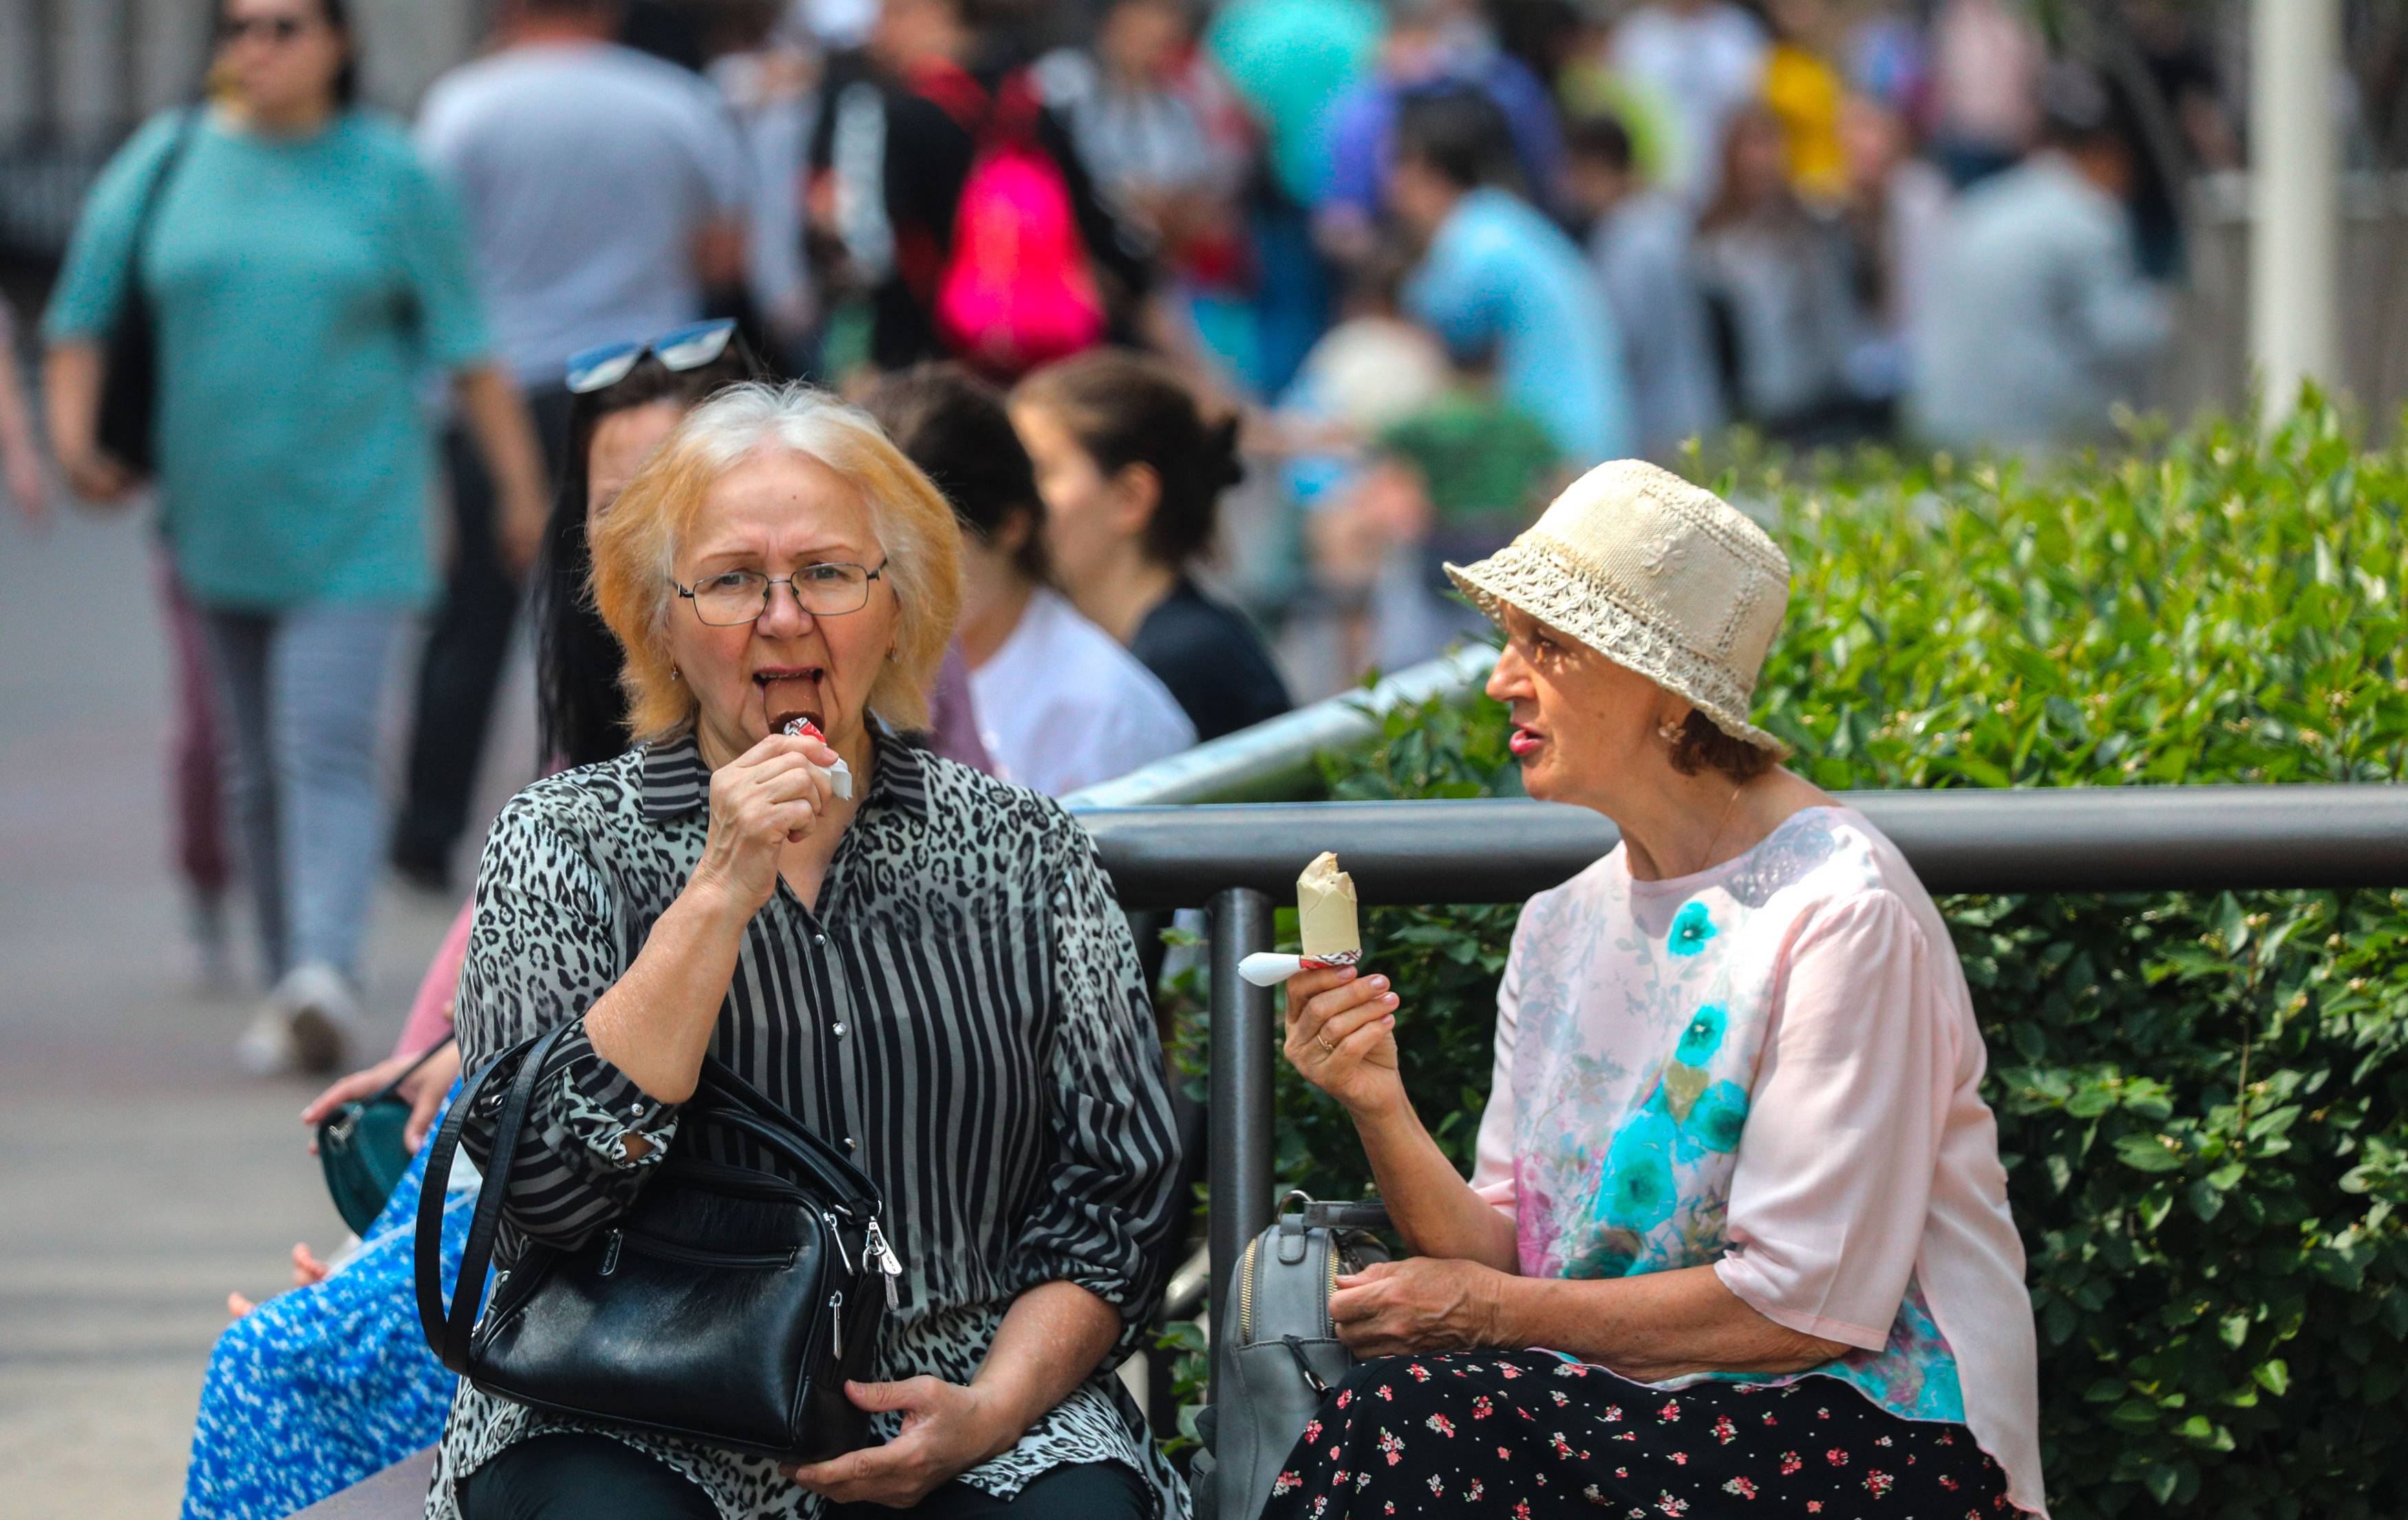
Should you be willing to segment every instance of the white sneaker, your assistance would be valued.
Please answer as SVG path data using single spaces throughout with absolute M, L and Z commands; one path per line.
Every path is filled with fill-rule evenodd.
M 357 999 L 341 974 L 323 963 L 306 963 L 288 973 L 270 995 L 268 1009 L 245 1037 L 245 1047 L 240 1053 L 249 1061 L 249 1048 L 256 1036 L 265 1054 L 269 1038 L 261 1032 L 269 1013 L 280 1017 L 283 1034 L 282 1065 L 270 1069 L 322 1074 L 342 1070 L 359 1023 Z
M 236 1045 L 236 1063 L 247 1074 L 262 1077 L 280 1076 L 297 1069 L 297 1050 L 290 1015 L 273 1001 L 261 1008 Z

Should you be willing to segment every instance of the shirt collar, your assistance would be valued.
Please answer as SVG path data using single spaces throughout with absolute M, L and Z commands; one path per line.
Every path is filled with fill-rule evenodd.
M 706 809 L 711 775 L 691 731 L 646 745 L 640 762 L 640 794 L 643 815 L 657 826 Z M 924 754 L 907 738 L 881 723 L 873 721 L 876 754 L 871 781 L 861 811 L 889 805 L 916 815 L 924 814 L 928 801 Z

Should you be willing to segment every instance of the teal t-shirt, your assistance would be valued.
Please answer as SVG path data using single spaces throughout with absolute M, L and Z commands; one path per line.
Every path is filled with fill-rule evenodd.
M 427 506 L 434 471 L 424 379 L 481 361 L 490 351 L 458 211 L 394 122 L 354 109 L 307 139 L 272 139 L 209 116 L 200 123 L 157 204 L 139 272 L 154 315 L 160 374 L 157 481 L 167 538 L 185 586 L 205 606 L 270 610 L 320 602 L 425 602 L 433 588 Z M 129 252 L 142 197 L 177 136 L 180 112 L 149 122 L 105 168 L 87 203 L 44 325 L 49 340 L 105 342 L 123 299 Z

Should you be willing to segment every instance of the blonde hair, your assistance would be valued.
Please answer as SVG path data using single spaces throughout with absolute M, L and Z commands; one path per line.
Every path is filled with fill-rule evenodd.
M 941 494 L 865 413 L 806 383 L 731 385 L 690 412 L 634 477 L 594 531 L 592 591 L 596 609 L 626 653 L 622 683 L 629 699 L 627 727 L 638 742 L 681 734 L 695 719 L 693 693 L 674 675 L 666 637 L 676 559 L 711 488 L 739 463 L 766 447 L 793 451 L 828 466 L 862 495 L 886 559 L 882 575 L 897 600 L 895 650 L 868 694 L 868 710 L 896 729 L 923 729 L 928 721 L 928 699 L 959 611 L 960 538 L 955 517 Z

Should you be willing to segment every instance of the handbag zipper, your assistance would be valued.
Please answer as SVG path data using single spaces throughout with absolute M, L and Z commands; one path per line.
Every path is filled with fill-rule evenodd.
M 832 1327 L 834 1359 L 840 1365 L 844 1357 L 841 1312 L 844 1298 L 841 1289 L 833 1292 L 828 1302 Z
M 1241 1345 L 1253 1341 L 1253 1304 L 1254 1286 L 1255 1259 L 1261 1239 L 1257 1237 L 1248 1241 L 1240 1265 L 1239 1339 Z
M 894 1311 L 899 1308 L 899 1293 L 898 1283 L 903 1271 L 899 1261 L 881 1229 L 878 1219 L 873 1215 L 867 1223 L 865 1265 L 873 1262 L 877 1263 L 884 1283 L 884 1289 L 888 1310 Z
M 848 1278 L 856 1275 L 856 1269 L 851 1257 L 844 1245 L 840 1229 L 833 1213 L 822 1210 L 821 1217 L 825 1225 Z
M 1340 1251 L 1336 1232 L 1332 1231 L 1325 1242 L 1325 1255 L 1326 1267 L 1326 1282 L 1323 1308 L 1326 1333 L 1333 1338 L 1336 1333 L 1335 1323 L 1329 1313 L 1328 1305 L 1329 1299 L 1337 1290 L 1337 1279 L 1340 1274 Z
M 699 1249 L 626 1230 L 612 1229 L 606 1243 L 600 1275 L 609 1276 L 615 1270 L 623 1247 L 654 1257 L 690 1265 L 752 1269 L 777 1269 L 793 1266 L 799 1253 L 794 1248 L 769 1253 L 724 1253 Z

